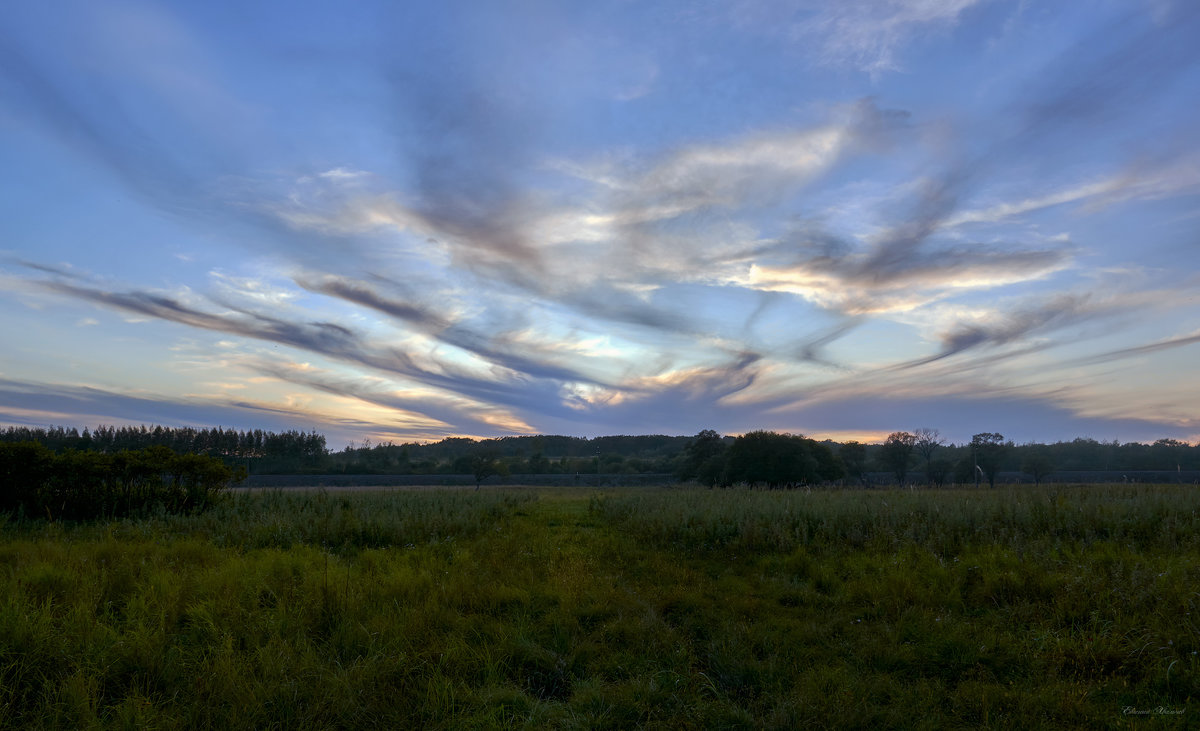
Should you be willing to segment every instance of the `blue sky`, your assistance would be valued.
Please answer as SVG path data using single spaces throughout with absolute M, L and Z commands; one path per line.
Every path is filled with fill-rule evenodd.
M 1193 376 L 1200 349 L 1200 10 L 1183 0 L 1068 2 L 1003 0 L 411 3 L 75 2 L 5 3 L 0 18 L 0 423 L 40 425 L 163 424 L 322 431 L 332 443 L 537 433 L 592 435 L 776 429 L 838 439 L 879 439 L 895 429 L 935 428 L 953 442 L 992 430 L 1020 442 L 1090 437 L 1107 440 L 1200 439 L 1200 391 Z

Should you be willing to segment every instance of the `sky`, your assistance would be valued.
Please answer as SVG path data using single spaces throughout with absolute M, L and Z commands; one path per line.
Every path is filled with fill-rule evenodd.
M 925 0 L 605 2 L 156 2 L 54 0 L 3 3 L 0 26 L 0 425 L 151 424 L 323 432 L 331 444 L 424 441 L 456 436 L 740 433 L 763 428 L 823 438 L 879 441 L 892 431 L 931 428 L 957 443 L 995 431 L 1018 443 L 1089 439 L 1200 441 L 1200 44 L 1200 6 L 1189 0 Z

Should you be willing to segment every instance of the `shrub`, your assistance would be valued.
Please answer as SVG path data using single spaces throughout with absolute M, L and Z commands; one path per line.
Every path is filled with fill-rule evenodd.
M 159 505 L 168 512 L 199 510 L 209 506 L 220 491 L 240 476 L 218 459 L 195 454 L 179 454 L 160 446 L 137 450 L 124 450 L 112 454 L 71 450 L 56 455 L 44 446 L 33 442 L 0 443 L 0 511 L 69 519 L 92 519 L 100 517 L 120 517 L 147 512 Z

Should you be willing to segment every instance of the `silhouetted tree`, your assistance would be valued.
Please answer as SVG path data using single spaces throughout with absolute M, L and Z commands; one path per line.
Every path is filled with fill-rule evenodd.
M 925 465 L 925 471 L 926 479 L 929 484 L 934 484 L 932 469 L 933 456 L 938 447 L 943 446 L 944 442 L 937 429 L 921 428 L 915 431 L 914 451 L 922 458 Z
M 861 484 L 863 483 L 866 469 L 866 446 L 857 441 L 851 440 L 841 444 L 838 452 L 847 475 L 852 479 Z
M 685 447 L 683 459 L 676 474 L 682 480 L 694 479 L 710 488 L 722 481 L 726 467 L 726 446 L 723 436 L 712 430 L 703 430 Z
M 932 460 L 929 464 L 927 471 L 928 478 L 931 484 L 939 487 L 943 486 L 953 467 L 953 463 L 949 459 L 943 458 L 938 458 Z
M 917 438 L 914 434 L 906 432 L 895 432 L 890 435 L 881 447 L 878 458 L 883 467 L 895 475 L 899 484 L 904 486 Z
M 742 482 L 751 485 L 764 484 L 771 488 L 816 481 L 819 477 L 817 460 L 809 448 L 810 441 L 798 436 L 767 431 L 752 431 L 737 437 L 729 448 L 727 460 L 727 480 L 731 483 Z
M 494 452 L 486 452 L 470 457 L 471 473 L 476 481 L 476 490 L 479 490 L 483 480 L 493 475 L 502 476 L 507 476 L 509 472 L 507 465 L 498 459 Z
M 1189 446 L 1186 442 L 1168 438 L 1155 440 L 1150 449 L 1153 462 L 1157 465 L 1167 465 L 1167 469 L 1173 468 L 1179 472 L 1183 458 Z
M 1052 473 L 1054 468 L 1054 464 L 1049 454 L 1045 448 L 1036 448 L 1027 452 L 1021 464 L 1021 470 L 1025 473 L 1029 474 L 1035 481 L 1035 485 L 1040 485 L 1041 479 Z
M 541 451 L 537 451 L 528 459 L 527 468 L 530 474 L 542 474 L 549 471 L 549 460 L 545 457 Z
M 970 444 L 976 464 L 986 477 L 990 488 L 995 488 L 995 478 L 1008 445 L 1001 433 L 981 433 L 973 436 Z
M 830 482 L 844 478 L 846 474 L 845 466 L 840 456 L 833 451 L 827 444 L 805 439 L 806 446 L 816 460 L 818 477 L 825 482 Z

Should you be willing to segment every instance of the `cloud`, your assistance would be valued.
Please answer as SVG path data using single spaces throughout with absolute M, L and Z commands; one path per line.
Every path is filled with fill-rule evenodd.
M 336 396 L 358 400 L 381 407 L 387 411 L 387 422 L 378 426 L 382 428 L 405 429 L 407 438 L 439 438 L 447 433 L 485 435 L 500 433 L 529 433 L 535 431 L 532 427 L 509 412 L 490 405 L 426 389 L 398 389 L 377 378 L 359 378 L 339 377 L 312 367 L 299 368 L 292 364 L 261 360 L 247 366 L 261 374 Z
M 172 296 L 142 291 L 111 292 L 97 287 L 69 282 L 40 280 L 33 285 L 53 293 L 87 301 L 113 309 L 202 329 L 285 345 L 394 376 L 472 401 L 522 413 L 565 414 L 570 410 L 558 397 L 561 382 L 594 383 L 593 379 L 570 367 L 559 367 L 541 360 L 511 352 L 468 330 L 451 326 L 438 334 L 447 341 L 487 360 L 481 369 L 439 358 L 433 353 L 417 354 L 370 340 L 356 330 L 328 321 L 293 321 L 230 304 L 224 312 L 211 312 Z M 341 293 L 362 298 L 362 291 L 343 287 Z M 517 416 L 509 420 L 513 424 L 522 423 Z M 362 303 L 382 304 L 368 299 Z
M 318 275 L 301 274 L 293 278 L 296 284 L 309 291 L 335 297 L 364 306 L 416 326 L 422 332 L 437 333 L 451 326 L 451 320 L 426 306 L 409 300 L 384 297 L 364 282 L 343 276 L 330 274 Z M 379 283 L 385 283 L 392 288 L 401 288 L 397 283 L 376 276 Z
M 336 181 L 344 183 L 350 181 L 354 181 L 371 176 L 367 171 L 354 170 L 343 167 L 337 167 L 318 173 L 317 176 L 324 179 Z
M 582 316 L 675 333 L 699 334 L 706 327 L 678 311 L 654 305 L 647 294 L 666 284 L 689 280 L 728 281 L 704 267 L 741 242 L 713 240 L 723 231 L 706 223 L 715 218 L 741 217 L 816 179 L 852 153 L 877 144 L 907 123 L 903 113 L 879 109 L 869 100 L 838 110 L 829 124 L 799 130 L 757 134 L 719 142 L 683 146 L 644 165 L 630 164 L 603 169 L 561 165 L 556 170 L 599 183 L 581 195 L 535 191 L 506 197 L 499 209 L 490 205 L 498 200 L 491 193 L 467 206 L 476 183 L 469 176 L 455 196 L 442 196 L 439 186 L 426 186 L 418 200 L 378 190 L 330 190 L 270 208 L 291 226 L 329 234 L 355 235 L 386 227 L 405 233 L 434 242 L 425 249 L 436 257 L 445 252 L 448 269 L 472 274 L 485 287 L 507 286 Z M 407 306 L 381 300 L 359 286 L 353 292 L 329 279 L 323 292 L 340 287 L 338 295 L 408 320 L 421 316 Z M 428 196 L 437 198 L 437 215 L 431 215 Z M 750 227 L 742 225 L 743 236 L 753 236 Z M 696 236 L 698 227 L 711 232 Z
M 633 379 L 613 389 L 591 389 L 569 384 L 566 390 L 567 402 L 575 410 L 569 417 L 545 420 L 548 430 L 565 429 L 575 433 L 581 431 L 590 435 L 610 434 L 615 432 L 684 434 L 695 433 L 709 425 L 747 423 L 751 414 L 761 410 L 761 403 L 745 404 L 736 403 L 736 397 L 750 391 L 760 376 L 762 356 L 752 352 L 728 354 L 725 361 L 717 364 L 669 370 L 651 376 Z
M 804 43 L 816 42 L 819 60 L 825 64 L 854 68 L 877 76 L 884 72 L 900 70 L 901 66 L 897 58 L 905 46 L 920 36 L 931 31 L 953 27 L 966 10 L 981 3 L 980 0 L 846 0 L 836 3 L 820 3 L 818 11 L 793 27 L 792 32 Z
M 611 162 L 591 169 L 562 164 L 558 168 L 600 183 L 613 194 L 606 221 L 620 228 L 669 221 L 689 213 L 717 208 L 744 212 L 746 208 L 766 208 L 827 173 L 851 155 L 887 145 L 900 136 L 908 125 L 908 112 L 881 108 L 870 98 L 831 109 L 827 122 L 798 129 L 767 131 L 715 142 L 700 142 L 679 147 L 644 166 L 615 167 Z
M 1019 125 L 1016 141 L 1024 143 L 1028 137 L 1054 138 L 1073 144 L 1067 136 L 1077 126 L 1119 121 L 1154 113 L 1154 97 L 1163 95 L 1195 62 L 1200 53 L 1194 42 L 1200 17 L 1200 9 L 1194 3 L 1180 3 L 1169 24 L 1149 22 L 1141 8 L 1133 9 L 1108 20 L 1063 53 L 1031 81 L 1027 96 L 1019 101 Z
M 110 292 L 101 289 L 59 281 L 41 281 L 36 284 L 49 291 L 88 301 L 111 308 L 207 330 L 221 332 L 274 342 L 316 352 L 353 359 L 361 359 L 361 342 L 356 334 L 342 325 L 331 322 L 296 323 L 243 309 L 230 313 L 216 314 L 202 311 L 169 296 L 142 291 Z
M 668 282 L 697 280 L 758 290 L 795 293 L 823 307 L 849 314 L 901 312 L 929 304 L 955 292 L 991 288 L 1044 278 L 1072 264 L 1074 250 L 1068 247 L 945 241 L 942 233 L 965 222 L 994 219 L 1112 189 L 1111 184 L 1058 194 L 1052 198 L 959 213 L 964 196 L 999 155 L 991 152 L 971 164 L 955 164 L 919 188 L 907 214 L 874 236 L 865 246 L 810 227 L 775 241 L 756 238 L 753 211 L 789 200 L 785 190 L 802 188 L 854 153 L 885 147 L 908 127 L 907 116 L 865 101 L 841 111 L 831 123 L 794 131 L 750 135 L 737 139 L 683 146 L 644 165 L 612 162 L 592 167 L 561 163 L 555 169 L 598 184 L 589 197 L 547 206 L 546 197 L 529 193 L 505 195 L 502 209 L 493 208 L 494 191 L 476 202 L 471 191 L 481 182 L 468 177 L 451 197 L 439 185 L 425 186 L 423 195 L 438 201 L 439 215 L 429 215 L 428 199 L 411 205 L 389 194 L 368 194 L 343 201 L 343 206 L 295 225 L 351 230 L 386 224 L 436 239 L 453 267 L 465 269 L 492 283 L 498 280 L 582 315 L 685 334 L 704 330 L 681 313 L 664 310 L 626 284 L 652 291 Z M 351 300 L 411 321 L 423 315 L 377 298 L 361 289 L 340 293 Z M 468 148 L 481 143 L 471 122 L 467 124 Z M 575 259 L 597 253 L 587 267 L 574 266 Z M 522 175 L 520 168 L 509 171 L 507 186 Z M 484 161 L 483 175 L 501 174 Z M 462 337 L 457 344 L 482 353 Z M 520 246 L 492 245 L 503 240 Z M 613 246 L 625 255 L 612 257 Z
M 184 399 L 145 393 L 125 393 L 89 386 L 52 384 L 0 378 L 0 422 L 46 426 L 57 422 L 80 426 L 88 424 L 114 423 L 211 426 L 219 424 L 234 428 L 297 429 L 307 430 L 316 425 L 332 425 L 333 421 L 312 413 L 272 407 L 273 416 L 263 417 L 264 405 L 241 402 Z
M 948 291 L 994 287 L 1042 278 L 1070 265 L 1073 251 L 1066 247 L 947 243 L 944 239 L 948 230 L 968 222 L 992 222 L 1039 208 L 1089 198 L 1106 201 L 1161 195 L 1195 186 L 1194 164 L 1164 165 L 1161 172 L 1139 177 L 1120 176 L 1039 198 L 962 212 L 964 202 L 997 171 L 1038 154 L 1045 143 L 1069 139 L 1067 133 L 1096 123 L 1103 117 L 1120 112 L 1123 101 L 1136 106 L 1156 88 L 1164 87 L 1180 73 L 1179 58 L 1196 55 L 1185 32 L 1174 29 L 1165 38 L 1152 28 L 1124 39 L 1112 49 L 1097 54 L 1093 48 L 1081 48 L 1065 61 L 1074 71 L 1064 74 L 1058 66 L 1041 78 L 1030 95 L 1014 102 L 1015 129 L 973 155 L 947 161 L 940 174 L 925 179 L 903 215 L 874 236 L 865 248 L 821 230 L 804 230 L 790 239 L 780 239 L 770 250 L 777 260 L 758 258 L 748 271 L 732 280 L 742 285 L 797 293 L 820 305 L 855 312 L 905 311 L 938 300 Z M 957 13 L 963 7 L 955 4 L 929 4 L 930 13 Z M 1188 13 L 1179 19 L 1183 26 L 1192 28 L 1197 13 Z M 1155 77 L 1148 86 L 1135 80 L 1143 73 Z
M 1146 277 L 1119 272 L 1095 278 L 1087 287 L 1059 294 L 1030 296 L 993 304 L 969 306 L 951 301 L 900 316 L 900 321 L 918 328 L 924 338 L 940 343 L 940 349 L 931 355 L 887 366 L 882 370 L 893 373 L 912 370 L 936 383 L 944 383 L 948 375 L 986 369 L 1008 361 L 1029 363 L 1029 358 L 1053 349 L 1076 347 L 1086 340 L 1118 333 L 1131 325 L 1176 309 L 1180 300 L 1189 296 L 1192 285 L 1189 281 L 1176 286 L 1147 286 Z M 1044 374 L 1054 371 L 1126 356 L 1114 355 L 1053 361 L 1039 360 L 1034 373 Z M 1168 341 L 1159 346 L 1147 346 L 1150 351 L 1189 343 L 1184 337 L 1180 342 Z M 930 365 L 952 358 L 945 370 L 930 370 Z M 1139 347 L 1115 351 L 1135 355 Z
M 545 107 L 512 92 L 520 88 L 507 66 L 457 62 L 448 58 L 436 76 L 420 76 L 399 67 L 389 73 L 400 165 L 414 183 L 405 208 L 435 238 L 450 246 L 457 265 L 467 269 L 478 268 L 514 279 L 541 273 L 544 261 L 525 231 L 528 210 L 535 205 L 522 183 L 535 163 L 533 142 L 544 123 Z
M 752 211 L 778 204 L 855 153 L 884 146 L 907 126 L 907 114 L 864 101 L 835 110 L 829 123 L 796 130 L 754 134 L 723 141 L 682 146 L 645 164 L 608 162 L 590 166 L 555 162 L 551 169 L 594 184 L 594 188 L 575 198 L 535 191 L 503 196 L 492 188 L 478 200 L 472 191 L 483 183 L 474 176 L 500 175 L 484 158 L 481 171 L 466 172 L 452 196 L 440 185 L 424 185 L 418 200 L 404 201 L 392 193 L 363 192 L 355 196 L 334 196 L 327 210 L 276 208 L 291 225 L 319 231 L 351 234 L 384 225 L 435 241 L 437 250 L 449 253 L 448 266 L 471 272 L 492 286 L 499 281 L 587 316 L 673 332 L 695 333 L 703 328 L 683 314 L 654 307 L 636 292 L 683 280 L 731 281 L 720 272 L 705 269 L 744 245 L 737 238 L 754 238 L 753 227 L 733 222 Z M 505 187 L 523 175 L 520 168 L 506 171 Z M 465 125 L 473 146 L 479 143 L 473 123 Z M 735 239 L 719 239 L 728 231 Z
M 751 264 L 745 274 L 734 279 L 738 284 L 756 289 L 796 294 L 822 307 L 852 315 L 881 314 L 911 311 L 960 291 L 975 291 L 1042 278 L 1066 267 L 1072 258 L 1068 249 L 1012 249 L 983 244 L 930 247 L 922 250 L 916 237 L 897 238 L 887 237 L 865 251 L 849 250 L 849 246 L 831 249 L 826 238 L 801 236 L 790 246 L 792 262 L 778 265 Z
M 253 111 L 218 83 L 214 63 L 184 25 L 162 8 L 134 2 L 114 2 L 101 11 L 87 3 L 71 3 L 55 12 L 25 14 L 26 34 L 7 33 L 0 27 L 0 88 L 6 89 L 6 107 L 19 120 L 110 171 L 130 191 L 163 210 L 191 216 L 207 216 L 214 196 L 210 184 L 214 176 L 230 172 L 235 160 L 229 153 L 241 144 L 223 131 L 253 129 Z M 57 55 L 45 52 L 53 48 L 62 50 Z
M 1107 352 L 1074 360 L 1073 363 L 1084 364 L 1095 364 L 1152 354 L 1162 351 L 1200 343 L 1200 332 L 1187 335 L 1170 338 L 1142 345 L 1112 350 Z
M 769 190 L 782 181 L 791 184 L 802 183 L 829 169 L 841 156 L 851 138 L 849 130 L 838 125 L 796 132 L 757 136 L 737 141 L 733 144 L 700 144 L 679 149 L 627 185 L 631 200 L 648 201 L 633 210 L 641 215 L 629 222 L 636 223 L 653 220 L 643 214 L 653 208 L 665 219 L 686 211 L 713 206 L 741 205 L 754 195 Z
M 1041 279 L 1070 266 L 1075 251 L 1066 246 L 976 243 L 947 240 L 949 230 L 967 223 L 994 222 L 1044 207 L 1088 199 L 1104 204 L 1136 197 L 1149 198 L 1192 189 L 1196 183 L 1194 163 L 1162 160 L 1157 170 L 1135 174 L 1135 165 L 1120 175 L 1035 198 L 963 211 L 964 203 L 1001 170 L 1043 153 L 1046 144 L 1070 145 L 1074 138 L 1091 139 L 1074 133 L 1125 111 L 1125 104 L 1139 111 L 1157 91 L 1167 87 L 1187 65 L 1181 59 L 1197 55 L 1188 30 L 1147 28 L 1122 36 L 1118 43 L 1100 43 L 1100 36 L 1113 30 L 1108 25 L 1040 77 L 1028 96 L 1013 101 L 1011 130 L 972 155 L 946 160 L 939 174 L 925 178 L 904 213 L 871 237 L 865 247 L 813 226 L 759 248 L 747 271 L 735 274 L 730 281 L 743 286 L 796 293 L 817 304 L 851 313 L 905 312 L 932 303 L 955 291 L 975 290 Z M 965 4 L 933 4 L 926 8 L 933 18 L 943 11 L 956 15 Z M 1186 12 L 1177 19 L 1179 25 L 1192 30 L 1200 13 Z M 1143 74 L 1154 78 L 1148 85 L 1136 80 Z
M 529 168 L 523 154 L 511 170 L 485 156 L 451 196 L 449 183 L 424 186 L 416 202 L 366 191 L 302 225 L 342 227 L 346 232 L 384 224 L 435 239 L 452 267 L 474 273 L 485 287 L 501 282 L 532 295 L 541 306 L 567 308 L 582 317 L 635 325 L 664 333 L 703 335 L 713 326 L 667 308 L 652 293 L 677 282 L 702 282 L 755 291 L 793 293 L 831 312 L 853 317 L 908 313 L 955 295 L 1044 279 L 1073 265 L 1076 248 L 1060 242 L 966 242 L 947 233 L 967 222 L 996 221 L 1050 205 L 1115 193 L 1124 183 L 1108 180 L 1014 203 L 964 210 L 963 204 L 1008 154 L 1067 120 L 1053 121 L 1053 97 L 1078 93 L 1068 84 L 1049 84 L 1026 107 L 1043 111 L 1024 115 L 1027 125 L 968 160 L 951 160 L 940 173 L 916 186 L 905 211 L 870 236 L 853 240 L 808 223 L 774 240 L 760 236 L 758 212 L 775 216 L 796 202 L 791 196 L 855 155 L 886 150 L 910 133 L 908 114 L 882 109 L 869 99 L 837 110 L 826 124 L 686 145 L 646 161 L 620 159 L 588 165 L 560 161 L 551 168 L 594 186 L 556 199 L 517 185 Z M 541 352 L 527 358 L 504 345 L 506 332 L 521 332 L 519 325 L 485 336 L 448 321 L 426 321 L 431 312 L 406 300 L 385 297 L 361 283 L 329 278 L 300 284 L 404 320 L 443 341 L 519 372 L 561 381 L 588 381 L 555 363 L 554 353 Z M 1036 329 L 1019 325 L 1020 317 L 1004 325 L 968 326 L 944 334 L 940 358 L 983 343 L 1016 342 Z M 468 136 L 457 155 L 494 142 L 489 131 L 455 117 L 449 137 Z M 905 18 L 954 18 L 966 5 L 909 10 Z M 492 175 L 504 175 L 505 194 L 492 191 L 475 201 L 473 189 Z M 801 346 L 793 353 L 801 362 L 829 365 Z M 615 383 L 593 380 L 590 386 L 608 388 Z M 455 105 L 435 94 L 438 103 Z M 520 244 L 495 246 L 497 240 Z
M 1149 440 L 1165 437 L 1183 438 L 1194 431 L 1194 425 L 1171 423 L 1167 421 L 1129 417 L 1112 417 L 1088 416 L 1069 406 L 1048 397 L 997 393 L 924 395 L 916 397 L 871 393 L 860 395 L 850 395 L 789 407 L 786 417 L 796 430 L 818 434 L 825 431 L 854 430 L 894 431 L 905 423 L 911 429 L 921 424 L 936 424 L 940 432 L 953 442 L 966 443 L 974 433 L 999 432 L 1015 442 L 1051 442 L 1072 436 L 1087 436 L 1100 439 Z
M 266 360 L 236 365 L 304 388 L 304 394 L 352 399 L 407 427 L 478 433 L 489 429 L 753 428 L 758 417 L 788 428 L 787 407 L 818 399 L 851 400 L 854 389 L 910 388 L 926 377 L 925 394 L 1008 385 L 1027 397 L 1027 381 L 1003 369 L 1069 339 L 1087 337 L 1086 324 L 1118 325 L 1122 312 L 1100 286 L 1093 297 L 1074 287 L 1091 258 L 1090 230 L 1072 231 L 1062 241 L 1039 230 L 1040 218 L 1026 215 L 1060 205 L 1084 216 L 1112 203 L 1195 191 L 1196 155 L 1172 153 L 1195 140 L 1182 130 L 1171 139 L 1141 142 L 1116 122 L 1150 118 L 1170 101 L 1194 55 L 1195 13 L 1174 10 L 1163 32 L 1108 24 L 1020 84 L 1008 102 L 991 100 L 975 119 L 935 119 L 890 108 L 887 99 L 797 107 L 794 85 L 735 112 L 737 119 L 684 120 L 690 97 L 674 97 L 679 49 L 629 55 L 612 71 L 583 50 L 581 64 L 599 83 L 557 70 L 539 76 L 540 50 L 520 49 L 516 62 L 499 52 L 528 44 L 518 33 L 500 38 L 484 25 L 505 12 L 446 16 L 448 27 L 411 31 L 416 51 L 363 51 L 391 95 L 374 117 L 337 117 L 339 124 L 364 124 L 351 144 L 324 146 L 329 128 L 301 125 L 315 131 L 312 155 L 279 167 L 274 151 L 245 155 L 255 135 L 229 140 L 205 126 L 196 106 L 152 96 L 128 120 L 100 111 L 105 94 L 161 89 L 178 75 L 180 91 L 208 88 L 215 116 L 237 100 L 220 93 L 205 53 L 184 35 L 182 53 L 138 46 L 106 72 L 64 73 L 66 67 L 21 40 L 0 41 L 0 81 L 12 115 L 101 165 L 158 207 L 197 218 L 253 224 L 241 250 L 270 257 L 209 274 L 207 283 L 164 290 L 98 282 L 68 266 L 27 263 L 41 291 L 133 315 L 329 358 L 309 371 Z M 969 0 L 737 5 L 807 44 L 826 62 L 875 74 L 902 67 L 905 50 L 927 33 L 947 32 L 983 3 Z M 626 148 L 591 149 L 626 129 L 600 128 L 599 135 L 563 143 L 578 110 L 635 113 L 684 100 L 669 116 L 680 129 L 641 129 Z M 105 76 L 135 59 L 162 59 L 163 66 L 129 75 L 137 90 Z M 1192 343 L 1169 341 L 1112 351 L 1096 358 L 1136 355 Z M 894 336 L 903 362 L 877 367 Z M 704 54 L 741 50 L 737 43 L 704 47 Z M 1051 286 L 1067 295 L 1027 297 Z M 270 269 L 273 276 L 245 276 L 247 269 Z M 1194 110 L 1166 116 L 1194 122 Z M 198 58 L 194 79 L 183 60 Z
M 994 223 L 1002 220 L 1045 208 L 1074 202 L 1093 197 L 1110 193 L 1119 187 L 1119 182 L 1111 179 L 1102 181 L 1082 184 L 1034 198 L 1027 198 L 1014 202 L 998 203 L 984 208 L 963 211 L 948 218 L 945 222 L 945 227 L 951 227 L 974 223 Z
M 943 350 L 925 362 L 948 357 L 970 349 L 986 346 L 998 346 L 1023 341 L 1034 335 L 1047 333 L 1107 314 L 1104 308 L 1093 306 L 1088 295 L 1061 295 L 1032 307 L 1028 307 L 988 320 L 958 324 L 942 335 Z
M 333 275 L 325 275 L 318 277 L 297 277 L 296 282 L 307 290 L 335 297 L 375 310 L 413 325 L 421 332 L 505 369 L 533 377 L 567 381 L 593 382 L 595 378 L 562 363 L 563 344 L 535 343 L 524 333 L 524 328 L 514 325 L 483 332 L 411 301 L 385 297 L 364 282 Z M 376 277 L 376 281 L 398 289 L 398 284 Z

